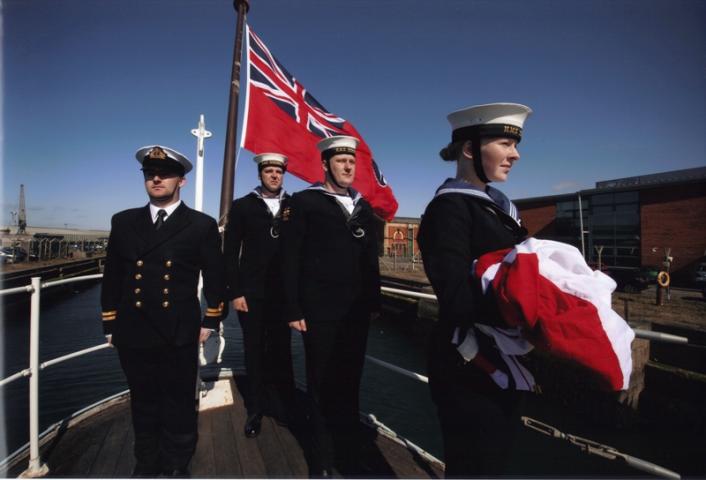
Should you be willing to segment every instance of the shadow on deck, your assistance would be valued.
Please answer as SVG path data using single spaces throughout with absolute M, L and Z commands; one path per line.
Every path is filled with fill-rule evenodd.
M 309 477 L 307 438 L 304 426 L 282 426 L 268 416 L 264 418 L 260 435 L 253 439 L 245 438 L 243 431 L 246 413 L 239 387 L 242 379 L 227 378 L 208 384 L 208 394 L 200 400 L 199 426 L 199 441 L 191 465 L 192 476 L 196 478 L 221 477 L 270 478 L 305 478 Z M 62 425 L 44 441 L 40 451 L 43 461 L 49 466 L 51 477 L 79 477 L 84 478 L 129 477 L 134 467 L 133 438 L 128 396 L 124 396 L 105 405 L 100 405 L 73 421 L 70 426 Z M 443 478 L 443 466 L 419 455 L 391 438 L 371 427 L 367 428 L 359 468 L 356 472 L 334 471 L 342 477 L 406 478 Z M 5 474 L 16 478 L 27 466 L 26 454 L 14 463 Z

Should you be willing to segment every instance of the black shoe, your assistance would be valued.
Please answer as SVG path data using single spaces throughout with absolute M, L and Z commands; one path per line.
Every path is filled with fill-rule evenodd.
M 191 474 L 188 468 L 179 468 L 162 472 L 162 477 L 169 478 L 190 478 Z
M 317 471 L 310 472 L 310 478 L 318 479 L 333 478 L 333 472 L 329 469 L 325 468 Z
M 244 432 L 245 436 L 249 438 L 253 438 L 259 435 L 261 428 L 262 417 L 262 413 L 255 413 L 257 414 L 248 415 L 244 428 Z

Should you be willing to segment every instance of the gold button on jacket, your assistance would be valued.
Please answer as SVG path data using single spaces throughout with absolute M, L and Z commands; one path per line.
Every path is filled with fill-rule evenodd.
M 199 338 L 199 325 L 218 328 L 221 317 L 205 317 L 201 311 L 197 294 L 199 271 L 203 271 L 203 293 L 208 307 L 214 307 L 224 300 L 225 270 L 217 222 L 213 218 L 189 208 L 182 201 L 159 230 L 155 230 L 149 204 L 116 213 L 111 220 L 110 244 L 106 258 L 101 297 L 101 311 L 117 313 L 114 321 L 101 322 L 104 333 L 114 335 L 113 340 L 117 346 L 127 348 L 161 348 L 165 345 L 180 345 L 195 344 Z

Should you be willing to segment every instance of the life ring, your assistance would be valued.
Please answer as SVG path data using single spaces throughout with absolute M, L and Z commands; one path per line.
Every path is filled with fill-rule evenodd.
M 668 287 L 670 283 L 670 278 L 669 274 L 665 271 L 660 271 L 657 276 L 657 283 L 662 287 Z

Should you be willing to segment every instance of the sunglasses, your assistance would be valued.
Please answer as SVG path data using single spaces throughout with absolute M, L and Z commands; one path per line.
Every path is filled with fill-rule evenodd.
M 158 177 L 161 179 L 168 179 L 177 177 L 181 176 L 177 172 L 165 170 L 143 170 L 143 174 L 145 181 L 152 180 L 156 177 Z

